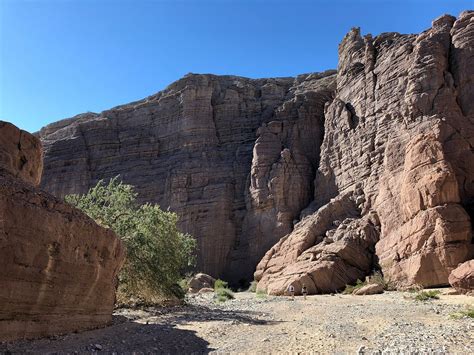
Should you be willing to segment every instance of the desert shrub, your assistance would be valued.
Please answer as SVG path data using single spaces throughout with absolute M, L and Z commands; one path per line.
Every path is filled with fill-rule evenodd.
M 342 293 L 345 294 L 352 294 L 354 291 L 355 290 L 360 288 L 367 284 L 359 279 L 358 278 L 355 285 L 346 285 L 346 286 Z
M 220 279 L 218 279 L 215 281 L 214 288 L 215 290 L 219 289 L 224 288 L 224 289 L 228 287 L 228 283 L 227 282 Z
M 462 310 L 458 311 L 460 312 L 452 313 L 450 316 L 455 319 L 468 318 L 474 318 L 474 306 L 467 306 L 466 309 Z
M 384 290 L 388 291 L 392 291 L 396 289 L 395 285 L 388 279 L 386 279 L 380 271 L 376 271 L 371 277 L 370 275 L 370 282 L 372 283 L 379 284 L 383 286 Z
M 257 281 L 252 281 L 250 284 L 249 288 L 248 289 L 249 292 L 251 292 L 255 293 L 257 288 Z
M 435 299 L 439 299 L 439 297 L 440 291 L 436 290 L 430 290 L 428 291 L 420 291 L 415 295 L 414 299 L 418 301 L 425 301 Z
M 214 297 L 220 302 L 224 302 L 231 299 L 234 299 L 234 295 L 232 291 L 230 289 L 223 287 L 218 287 L 220 288 L 215 288 L 215 293 Z
M 131 185 L 123 184 L 116 176 L 107 183 L 100 181 L 84 195 L 72 195 L 66 196 L 65 200 L 69 203 L 80 209 L 102 226 L 112 229 L 122 240 L 126 248 L 126 261 L 119 275 L 118 299 L 124 299 L 131 298 L 149 302 L 154 298 L 160 298 L 172 296 L 183 297 L 184 293 L 177 283 L 180 279 L 184 270 L 192 266 L 194 261 L 195 240 L 189 235 L 181 233 L 177 228 L 178 216 L 174 213 L 161 210 L 158 205 L 148 204 L 138 205 L 136 201 L 137 195 Z
M 264 290 L 257 290 L 256 293 L 256 297 L 259 298 L 266 298 L 267 296 L 267 292 Z

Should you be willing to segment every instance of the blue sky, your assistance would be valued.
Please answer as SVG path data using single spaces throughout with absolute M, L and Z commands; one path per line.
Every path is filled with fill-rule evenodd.
M 199 73 L 231 74 L 252 77 L 292 76 L 337 67 L 337 45 L 351 27 L 361 27 L 363 34 L 395 31 L 405 33 L 417 33 L 429 27 L 432 19 L 444 13 L 459 14 L 462 10 L 474 8 L 474 1 L 438 0 L 402 1 L 366 0 L 356 1 L 240 0 L 177 0 L 171 1 L 133 0 L 0 0 L 0 119 L 12 122 L 23 129 L 34 131 L 51 122 L 87 111 L 97 112 L 151 95 L 189 72 Z

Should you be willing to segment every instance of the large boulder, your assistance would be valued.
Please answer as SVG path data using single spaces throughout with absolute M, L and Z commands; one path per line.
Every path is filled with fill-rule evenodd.
M 0 122 L 0 245 L 0 337 L 0 341 L 53 335 L 103 326 L 111 321 L 115 298 L 116 277 L 124 259 L 124 250 L 120 241 L 112 231 L 101 227 L 78 210 L 35 187 L 41 175 L 41 144 L 37 138 L 5 122 Z
M 458 292 L 463 293 L 474 293 L 474 260 L 470 260 L 461 264 L 450 273 L 449 278 L 449 282 L 451 286 L 455 288 Z
M 198 273 L 190 280 L 188 285 L 189 287 L 189 292 L 194 293 L 198 292 L 202 289 L 213 289 L 216 280 L 211 276 L 203 273 Z
M 365 285 L 359 288 L 354 290 L 352 294 L 355 295 L 368 295 L 379 294 L 383 293 L 384 289 L 383 285 L 375 283 Z

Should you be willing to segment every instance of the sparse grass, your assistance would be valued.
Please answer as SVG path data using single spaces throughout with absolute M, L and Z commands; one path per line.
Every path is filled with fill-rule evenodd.
M 380 271 L 376 271 L 373 275 L 367 277 L 365 281 L 361 281 L 360 279 L 357 280 L 355 285 L 346 285 L 346 288 L 341 292 L 344 294 L 351 294 L 356 290 L 361 288 L 364 286 L 371 284 L 377 284 L 382 285 L 384 290 L 394 290 L 396 289 L 393 283 L 389 280 L 385 279 L 381 272 Z
M 359 289 L 365 285 L 365 284 L 367 284 L 359 279 L 356 281 L 356 285 L 346 285 L 346 287 L 343 291 L 342 293 L 345 294 L 352 294 L 355 290 Z
M 396 288 L 393 282 L 392 283 L 389 279 L 385 279 L 381 272 L 380 271 L 376 271 L 370 278 L 370 283 L 372 283 L 379 284 L 383 286 L 384 290 L 388 291 L 392 291 L 396 289 Z
M 228 283 L 220 279 L 218 279 L 215 281 L 214 288 L 217 292 L 218 289 L 224 288 L 224 289 L 228 287 Z
M 428 291 L 420 291 L 415 295 L 414 299 L 418 301 L 426 301 L 434 299 L 439 299 L 439 297 L 440 291 L 436 290 L 430 290 Z
M 234 295 L 232 291 L 230 289 L 222 287 L 215 289 L 215 293 L 214 298 L 217 299 L 218 302 L 224 302 L 231 299 L 234 299 Z
M 458 312 L 454 313 L 451 314 L 450 317 L 455 319 L 470 318 L 474 318 L 474 306 L 467 306 L 465 310 L 462 310 Z
M 255 280 L 251 282 L 249 287 L 248 290 L 250 292 L 256 293 L 257 283 Z

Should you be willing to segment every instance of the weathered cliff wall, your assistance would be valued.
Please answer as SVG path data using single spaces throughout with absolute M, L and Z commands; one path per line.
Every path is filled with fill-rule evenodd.
M 118 238 L 110 231 L 99 226 L 79 211 L 35 187 L 39 183 L 42 168 L 41 145 L 38 139 L 8 123 L 0 121 L 0 331 L 0 341 L 45 336 L 102 326 L 111 321 L 115 298 L 115 287 L 116 277 L 124 258 L 124 251 Z
M 472 257 L 472 219 L 474 215 L 474 53 L 473 11 L 466 11 L 458 17 L 443 16 L 433 22 L 432 28 L 418 35 L 391 33 L 362 37 L 358 29 L 351 30 L 340 44 L 338 71 L 287 78 L 255 80 L 231 76 L 189 75 L 171 85 L 165 90 L 144 100 L 95 114 L 85 114 L 47 126 L 39 132 L 45 148 L 44 188 L 59 197 L 69 193 L 83 193 L 100 179 L 107 179 L 120 174 L 125 182 L 136 186 L 141 200 L 158 203 L 177 212 L 181 217 L 180 228 L 198 239 L 198 269 L 214 276 L 237 280 L 251 275 L 260 260 L 255 276 L 261 289 L 280 294 L 291 282 L 298 288 L 305 283 L 311 292 L 328 292 L 337 290 L 380 267 L 386 277 L 401 286 L 417 283 L 427 286 L 446 285 L 449 274 L 458 264 Z
M 43 188 L 59 197 L 72 193 L 84 193 L 100 179 L 108 179 L 120 174 L 124 182 L 135 186 L 141 201 L 153 202 L 177 212 L 180 217 L 180 228 L 198 239 L 198 269 L 217 277 L 228 277 L 234 280 L 244 276 L 251 277 L 255 266 L 264 253 L 281 237 L 292 230 L 293 221 L 312 198 L 313 190 L 312 185 L 317 167 L 324 122 L 323 115 L 324 105 L 331 97 L 335 84 L 334 72 L 288 78 L 252 80 L 235 76 L 189 75 L 172 84 L 165 90 L 144 100 L 111 109 L 100 114 L 85 114 L 47 126 L 39 134 L 44 146 L 45 164 L 42 183 Z
M 382 34 L 374 38 L 369 35 L 362 37 L 358 29 L 352 30 L 340 44 L 336 97 L 325 109 L 325 135 L 321 153 L 321 161 L 315 182 L 315 200 L 304 214 L 308 215 L 294 230 L 271 249 L 261 261 L 255 274 L 261 288 L 280 295 L 291 282 L 299 289 L 304 283 L 313 292 L 332 292 L 363 278 L 380 265 L 385 277 L 400 286 L 419 284 L 426 286 L 447 285 L 449 273 L 460 263 L 472 257 L 472 204 L 474 200 L 474 108 L 473 66 L 474 42 L 473 12 L 464 12 L 458 19 L 445 15 L 434 21 L 432 28 L 418 35 Z

